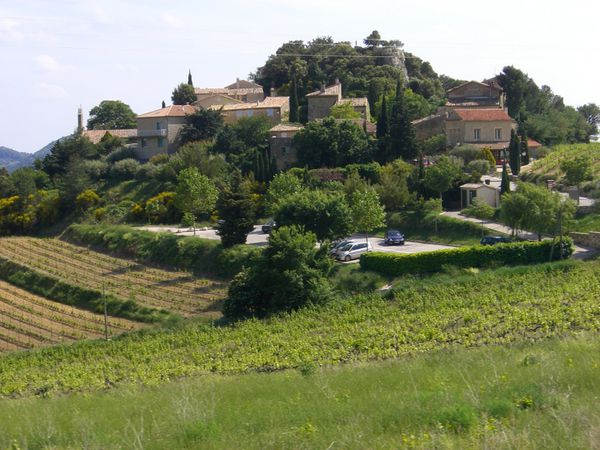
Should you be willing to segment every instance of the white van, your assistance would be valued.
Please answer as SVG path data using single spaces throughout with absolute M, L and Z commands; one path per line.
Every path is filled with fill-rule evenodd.
M 372 250 L 371 244 L 364 241 L 359 241 L 357 242 L 351 242 L 343 246 L 338 249 L 335 256 L 337 260 L 344 261 L 348 261 L 359 258 L 361 254 Z

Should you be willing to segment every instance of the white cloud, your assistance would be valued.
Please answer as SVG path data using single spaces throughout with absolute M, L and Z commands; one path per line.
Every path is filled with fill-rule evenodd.
M 12 42 L 20 41 L 24 38 L 24 34 L 18 30 L 20 23 L 15 20 L 11 18 L 0 18 L 0 40 Z
M 164 12 L 166 13 L 160 13 L 160 18 L 164 24 L 165 24 L 170 27 L 175 28 L 182 28 L 183 24 L 181 20 L 177 17 L 172 14 Z
M 35 60 L 41 68 L 49 72 L 60 72 L 71 68 L 71 66 L 63 65 L 58 62 L 55 58 L 49 55 L 40 55 L 35 58 Z
M 113 17 L 108 13 L 106 9 L 101 6 L 99 2 L 95 1 L 91 1 L 87 3 L 88 9 L 94 21 L 100 24 L 105 25 L 110 25 L 114 23 Z
M 45 82 L 41 82 L 35 85 L 37 91 L 40 95 L 44 97 L 58 99 L 67 97 L 68 95 L 67 91 L 61 86 Z

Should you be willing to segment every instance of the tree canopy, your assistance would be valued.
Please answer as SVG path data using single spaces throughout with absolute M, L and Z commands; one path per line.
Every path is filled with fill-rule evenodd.
M 131 110 L 130 106 L 118 100 L 103 100 L 100 104 L 92 108 L 89 113 L 89 118 L 87 122 L 87 129 L 129 129 L 136 128 L 137 126 L 135 113 Z
M 197 100 L 194 88 L 192 84 L 185 83 L 181 83 L 173 90 L 171 99 L 174 105 L 180 105 L 191 104 Z

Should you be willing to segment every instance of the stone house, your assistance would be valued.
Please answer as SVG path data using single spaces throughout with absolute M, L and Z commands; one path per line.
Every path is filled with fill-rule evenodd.
M 322 85 L 320 90 L 310 93 L 306 95 L 308 110 L 308 120 L 310 121 L 326 117 L 328 116 L 332 107 L 339 103 L 350 103 L 355 111 L 359 113 L 363 119 L 370 120 L 370 114 L 368 102 L 366 98 L 342 98 L 342 84 L 336 79 L 335 84 L 328 86 Z
M 304 128 L 303 125 L 294 123 L 280 123 L 269 130 L 269 136 L 271 155 L 275 158 L 278 171 L 279 170 L 286 170 L 293 166 L 297 161 L 297 154 L 295 149 L 293 146 L 293 139 L 294 135 Z
M 255 83 L 245 80 L 241 80 L 238 78 L 235 82 L 223 88 L 196 88 L 195 91 L 197 98 L 197 104 L 205 108 L 211 105 L 208 100 L 211 96 L 220 95 L 242 102 L 253 102 L 262 101 L 265 97 L 263 87 Z
M 213 105 L 208 108 L 213 109 L 220 110 L 224 118 L 225 123 L 230 124 L 234 123 L 241 118 L 245 117 L 264 116 L 269 117 L 273 125 L 281 123 L 289 114 L 289 97 L 267 97 L 262 101 L 244 103 L 233 103 L 222 105 Z
M 497 84 L 493 82 L 488 83 L 484 82 L 469 81 L 447 91 L 447 99 L 446 108 L 494 108 L 503 109 L 505 106 L 505 95 L 501 87 Z
M 196 107 L 189 105 L 170 105 L 170 106 L 153 111 L 137 116 L 137 139 L 138 143 L 136 151 L 138 159 L 145 161 L 158 154 L 175 152 L 177 148 L 177 138 L 180 130 L 186 123 L 186 116 L 196 111 Z

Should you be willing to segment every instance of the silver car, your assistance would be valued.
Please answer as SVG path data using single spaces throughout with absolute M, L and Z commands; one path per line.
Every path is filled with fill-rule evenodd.
M 371 244 L 363 241 L 362 242 L 352 242 L 345 245 L 338 249 L 335 256 L 337 260 L 344 261 L 348 261 L 359 258 L 361 254 L 372 250 Z

